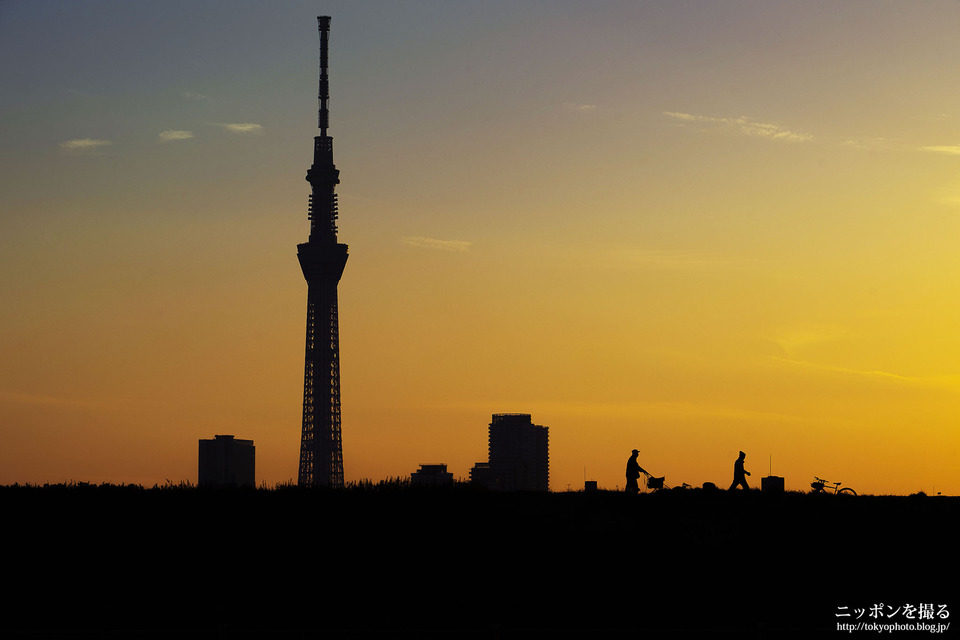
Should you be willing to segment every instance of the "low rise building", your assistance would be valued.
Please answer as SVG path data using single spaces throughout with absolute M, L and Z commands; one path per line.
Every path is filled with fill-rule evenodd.
M 255 487 L 255 447 L 252 440 L 237 439 L 232 435 L 217 435 L 212 439 L 200 439 L 199 444 L 199 463 L 198 484 L 202 487 Z

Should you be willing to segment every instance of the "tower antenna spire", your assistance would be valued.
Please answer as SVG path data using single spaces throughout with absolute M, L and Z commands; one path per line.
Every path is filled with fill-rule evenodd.
M 322 136 L 326 136 L 329 125 L 329 111 L 328 107 L 329 97 L 328 58 L 328 46 L 331 18 L 328 16 L 318 16 L 318 27 L 320 39 L 320 64 L 319 87 L 318 98 L 319 102 L 318 125 Z
M 335 189 L 339 181 L 339 172 L 333 162 L 333 139 L 327 135 L 328 121 L 328 92 L 327 59 L 330 16 L 318 17 L 321 46 L 320 52 L 319 121 L 320 135 L 314 137 L 313 163 L 307 172 L 306 179 L 311 185 L 308 213 L 310 232 L 307 242 L 298 244 L 298 258 L 308 286 L 303 408 L 298 484 L 302 486 L 342 487 L 344 483 L 342 452 L 339 346 L 338 286 L 348 257 L 348 245 L 338 242 L 337 233 L 338 203 Z

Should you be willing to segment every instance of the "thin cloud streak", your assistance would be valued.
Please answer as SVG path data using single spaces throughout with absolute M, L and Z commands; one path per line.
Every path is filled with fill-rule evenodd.
M 760 411 L 731 405 L 727 406 L 701 402 L 637 401 L 609 403 L 602 402 L 552 401 L 540 401 L 529 406 L 532 412 L 559 413 L 588 417 L 595 420 L 598 416 L 610 417 L 652 415 L 663 419 L 697 417 L 711 417 L 732 418 L 754 422 L 768 423 L 773 422 L 802 424 L 805 418 L 789 414 Z M 488 411 L 489 403 L 464 401 L 453 403 L 430 403 L 430 408 L 459 409 L 480 412 Z
M 936 145 L 932 146 L 925 146 L 920 148 L 920 150 L 930 152 L 948 155 L 960 155 L 960 145 Z
M 813 345 L 819 345 L 842 339 L 848 336 L 850 332 L 846 327 L 839 325 L 819 323 L 821 324 L 811 324 L 797 325 L 783 329 L 769 339 L 779 346 L 792 360 L 797 351 Z
M 749 260 L 689 252 L 658 250 L 622 250 L 618 251 L 603 251 L 607 264 L 623 268 L 634 268 L 654 270 L 703 271 L 742 266 L 754 262 Z
M 564 102 L 562 107 L 567 110 L 577 112 L 588 112 L 593 111 L 597 109 L 597 105 L 593 104 L 585 104 L 569 102 Z
M 0 390 L 0 404 L 6 404 L 66 407 L 76 409 L 119 410 L 142 403 L 142 399 L 112 398 L 104 399 L 74 398 L 29 394 L 20 392 Z M 153 403 L 157 406 L 165 406 L 161 403 Z
M 884 148 L 888 148 L 891 143 L 891 141 L 884 137 L 874 136 L 875 137 L 860 138 L 856 139 L 852 138 L 845 140 L 839 144 L 839 146 L 849 148 L 863 150 L 871 150 Z
M 61 149 L 73 152 L 82 152 L 93 151 L 111 145 L 111 141 L 100 139 L 83 138 L 81 139 L 73 139 L 65 141 L 60 144 Z
M 758 122 L 743 116 L 735 118 L 723 117 L 717 117 L 686 113 L 666 111 L 662 113 L 669 118 L 683 122 L 689 122 L 714 124 L 734 129 L 744 135 L 776 141 L 788 142 L 792 143 L 809 141 L 813 139 L 812 135 L 789 130 L 775 124 Z
M 194 136 L 193 132 L 182 130 L 166 130 L 159 134 L 160 139 L 165 142 L 172 141 L 185 140 L 193 138 Z
M 232 133 L 243 134 L 257 134 L 262 133 L 263 129 L 262 125 L 254 123 L 217 123 L 217 125 Z
M 207 96 L 196 92 L 188 91 L 184 91 L 180 94 L 185 98 L 199 102 L 203 102 L 209 100 Z
M 446 240 L 424 237 L 402 237 L 401 242 L 406 245 L 421 248 L 438 250 L 450 252 L 464 252 L 470 250 L 472 243 L 467 241 L 453 240 Z
M 773 357 L 773 360 L 795 367 L 862 378 L 881 380 L 916 386 L 954 391 L 960 391 L 960 376 L 943 376 L 927 377 L 907 376 L 895 373 L 877 370 L 864 370 L 816 363 L 812 362 L 779 357 Z

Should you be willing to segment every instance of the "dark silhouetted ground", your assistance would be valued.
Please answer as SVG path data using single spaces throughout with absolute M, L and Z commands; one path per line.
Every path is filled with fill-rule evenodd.
M 389 485 L 340 491 L 151 489 L 106 486 L 0 487 L 4 524 L 4 582 L 13 592 L 3 600 L 2 637 L 426 638 L 635 637 L 694 638 L 803 638 L 848 636 L 836 629 L 841 606 L 850 612 L 878 604 L 941 603 L 960 618 L 960 605 L 943 586 L 955 584 L 960 498 L 739 493 L 675 490 L 635 496 L 615 492 L 516 494 L 477 492 L 461 485 L 447 490 L 419 490 Z

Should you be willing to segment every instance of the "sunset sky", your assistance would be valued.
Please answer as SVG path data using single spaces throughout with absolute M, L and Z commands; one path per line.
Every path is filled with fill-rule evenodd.
M 519 412 L 550 428 L 551 488 L 621 487 L 629 450 L 639 448 L 641 465 L 668 483 L 729 485 L 739 449 L 755 484 L 772 471 L 789 489 L 806 490 L 815 474 L 867 493 L 960 493 L 960 4 L 951 0 L 635 1 L 569 0 L 281 2 L 165 0 L 5 0 L 0 9 L 0 484 L 77 481 L 145 484 L 197 480 L 197 440 L 227 433 L 256 441 L 258 484 L 296 479 L 301 422 L 306 294 L 295 246 L 307 239 L 307 170 L 317 123 L 318 15 L 332 15 L 330 48 L 331 130 L 340 172 L 340 240 L 351 248 L 340 291 L 344 469 L 347 481 L 407 476 L 422 463 L 445 463 L 456 478 L 487 457 L 487 427 L 493 413 Z

